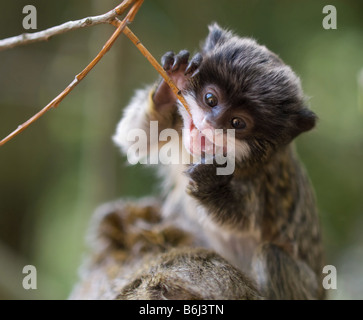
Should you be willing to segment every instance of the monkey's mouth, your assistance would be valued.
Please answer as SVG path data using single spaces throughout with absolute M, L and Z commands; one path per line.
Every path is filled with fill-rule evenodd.
M 188 117 L 187 122 L 183 131 L 183 138 L 184 144 L 188 152 L 193 155 L 199 157 L 197 156 L 204 157 L 209 155 L 211 156 L 215 155 L 218 150 L 219 146 L 214 143 L 215 139 L 215 134 L 214 130 L 210 129 L 206 129 L 200 130 L 195 123 L 191 117 Z
M 184 146 L 188 152 L 190 154 L 198 158 L 203 157 L 205 152 L 206 145 L 206 141 L 205 137 L 202 133 L 196 126 L 192 118 L 191 118 L 189 114 L 188 116 L 184 116 L 184 127 L 182 131 L 183 131 L 183 142 Z
M 185 126 L 184 143 L 185 146 L 189 153 L 193 155 L 198 156 L 198 155 L 203 156 L 205 152 L 206 143 L 206 139 L 202 132 L 198 129 L 194 122 L 191 116 L 188 120 L 189 124 Z
M 196 103 L 194 97 L 190 97 L 186 94 L 185 97 L 190 108 L 191 113 L 187 113 L 183 107 L 179 109 L 183 119 L 184 124 L 183 133 L 183 143 L 188 153 L 197 159 L 212 157 L 226 154 L 227 150 L 226 138 L 222 129 L 218 130 L 205 120 L 205 114 Z

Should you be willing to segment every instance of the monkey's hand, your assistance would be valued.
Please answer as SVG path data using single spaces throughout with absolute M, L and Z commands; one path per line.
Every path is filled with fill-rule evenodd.
M 164 54 L 161 60 L 162 66 L 179 90 L 185 89 L 188 81 L 195 73 L 202 61 L 202 57 L 200 53 L 198 53 L 189 61 L 189 52 L 186 50 L 182 50 L 176 55 L 171 51 Z M 177 98 L 167 83 L 163 79 L 156 89 L 153 95 L 153 101 L 155 105 L 155 109 L 160 112 L 173 112 L 176 108 L 176 102 Z
M 218 164 L 215 163 L 211 164 L 191 164 L 185 172 L 190 179 L 189 184 L 187 187 L 187 193 L 203 202 L 210 203 L 210 199 L 214 201 L 220 198 L 229 189 L 229 185 L 233 175 L 218 175 L 217 172 Z
M 198 201 L 208 215 L 214 222 L 236 228 L 241 228 L 236 223 L 238 217 L 238 213 L 244 210 L 244 206 L 248 205 L 248 199 L 241 194 L 236 186 L 237 181 L 233 174 L 229 175 L 217 175 L 216 168 L 218 167 L 214 164 L 198 164 L 196 165 L 191 165 L 186 172 L 190 179 L 186 192 L 191 196 Z

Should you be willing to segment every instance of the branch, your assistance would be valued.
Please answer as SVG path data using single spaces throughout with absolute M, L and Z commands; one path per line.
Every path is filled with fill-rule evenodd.
M 54 107 L 57 107 L 59 104 L 73 89 L 89 72 L 100 60 L 104 56 L 114 43 L 118 36 L 122 32 L 126 25 L 133 20 L 143 1 L 144 0 L 137 0 L 126 16 L 98 54 L 81 73 L 79 73 L 71 83 L 55 98 L 46 106 L 40 111 L 24 123 L 2 140 L 0 142 L 0 146 L 2 146 L 7 142 L 27 128 L 31 124 L 37 120 L 49 110 Z M 121 6 L 125 3 L 129 4 L 133 2 L 129 0 L 125 0 L 123 3 L 110 12 L 114 12 L 114 14 L 122 11 L 122 8 L 127 9 Z
M 34 33 L 26 33 L 16 36 L 0 40 L 0 51 L 12 48 L 17 46 L 29 44 L 42 41 L 48 41 L 52 37 L 56 35 L 62 34 L 72 30 L 76 30 L 82 28 L 94 26 L 100 24 L 110 24 L 117 16 L 122 14 L 135 0 L 126 0 L 112 10 L 104 14 L 96 16 L 89 17 L 74 21 L 70 21 L 54 27 L 41 31 Z
M 68 31 L 95 25 L 108 23 L 118 27 L 98 54 L 88 65 L 82 72 L 78 74 L 75 78 L 62 92 L 40 111 L 24 123 L 2 140 L 0 142 L 0 147 L 24 130 L 31 124 L 41 117 L 45 113 L 52 108 L 57 106 L 89 72 L 102 58 L 110 49 L 122 31 L 130 39 L 164 79 L 187 111 L 190 114 L 188 106 L 181 92 L 156 60 L 126 25 L 133 21 L 136 14 L 144 0 L 124 0 L 121 4 L 105 14 L 97 16 L 85 18 L 80 20 L 67 22 L 61 25 L 32 34 L 26 34 L 2 40 L 0 40 L 0 50 L 8 49 L 20 45 L 47 40 L 52 36 L 64 33 Z M 132 3 L 133 5 L 124 19 L 121 21 L 116 17 L 123 13 Z

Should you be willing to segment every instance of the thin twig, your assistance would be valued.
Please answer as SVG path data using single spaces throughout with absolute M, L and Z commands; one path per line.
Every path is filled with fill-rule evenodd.
M 79 73 L 71 83 L 55 98 L 46 106 L 40 111 L 24 123 L 2 140 L 0 142 L 0 146 L 4 145 L 7 142 L 27 128 L 31 124 L 41 117 L 45 113 L 50 109 L 57 106 L 89 72 L 100 60 L 104 56 L 114 43 L 117 38 L 123 30 L 127 24 L 133 20 L 143 1 L 144 0 L 137 0 L 126 16 L 98 54 L 81 73 Z
M 127 27 L 126 26 L 123 32 L 135 45 L 140 51 L 148 60 L 163 78 L 172 90 L 184 107 L 189 114 L 191 116 L 189 108 L 181 92 L 167 74 L 165 70 L 163 68 L 151 54 L 144 46 L 132 31 Z
M 76 30 L 82 28 L 94 26 L 100 24 L 110 24 L 115 17 L 124 13 L 124 11 L 136 0 L 125 0 L 119 5 L 110 11 L 104 14 L 96 16 L 93 16 L 73 21 L 69 21 L 60 25 L 52 27 L 48 29 L 41 31 L 33 33 L 26 33 L 16 36 L 0 40 L 0 51 L 16 47 L 16 46 L 25 45 L 37 42 L 44 41 L 48 41 L 51 37 L 65 33 L 72 30 Z
M 156 60 L 126 25 L 134 20 L 136 14 L 144 0 L 124 0 L 121 4 L 105 14 L 86 18 L 75 21 L 71 21 L 55 27 L 31 34 L 26 34 L 2 40 L 0 40 L 0 51 L 21 45 L 47 40 L 52 36 L 64 33 L 68 31 L 99 24 L 111 24 L 117 27 L 116 31 L 112 35 L 98 54 L 88 65 L 82 72 L 78 74 L 75 78 L 62 92 L 40 111 L 24 123 L 2 140 L 0 142 L 0 147 L 24 130 L 32 123 L 38 119 L 50 109 L 57 106 L 89 72 L 102 58 L 112 46 L 122 31 L 128 37 L 153 66 L 164 79 L 187 111 L 190 114 L 188 106 L 181 92 Z M 121 21 L 116 17 L 122 14 L 132 3 L 133 5 L 124 19 Z

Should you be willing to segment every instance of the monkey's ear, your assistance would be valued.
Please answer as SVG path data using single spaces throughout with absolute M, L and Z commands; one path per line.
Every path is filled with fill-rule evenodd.
M 300 134 L 300 133 L 311 130 L 315 125 L 317 120 L 317 117 L 315 113 L 310 110 L 306 108 L 304 108 L 294 115 L 294 126 L 292 130 L 292 136 L 293 138 Z
M 209 33 L 205 41 L 203 46 L 203 50 L 205 53 L 209 51 L 214 49 L 217 44 L 219 45 L 223 43 L 232 37 L 232 36 L 231 32 L 229 32 L 223 29 L 216 23 L 213 23 L 208 26 L 209 30 Z

